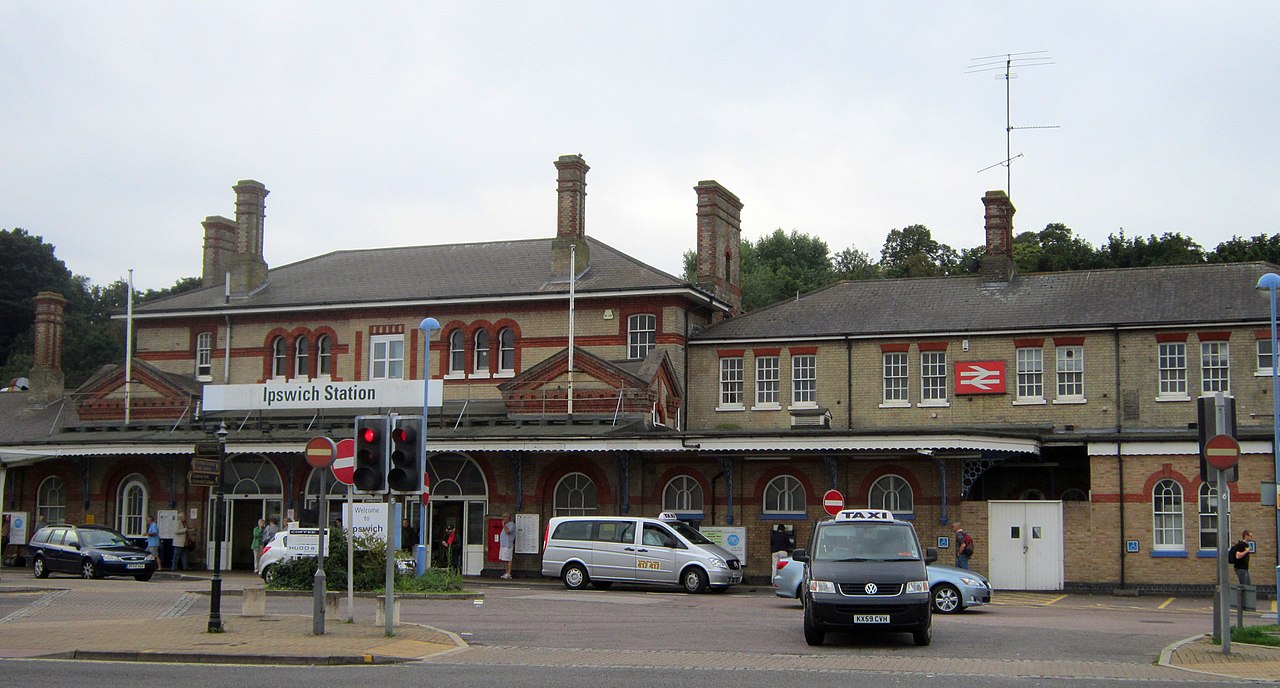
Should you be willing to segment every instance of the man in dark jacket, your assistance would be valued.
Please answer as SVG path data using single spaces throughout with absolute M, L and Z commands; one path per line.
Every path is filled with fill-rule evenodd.
M 1249 569 L 1250 550 L 1249 543 L 1252 537 L 1250 531 L 1244 529 L 1240 540 L 1228 550 L 1228 560 L 1233 566 L 1240 585 L 1251 585 L 1251 580 Z

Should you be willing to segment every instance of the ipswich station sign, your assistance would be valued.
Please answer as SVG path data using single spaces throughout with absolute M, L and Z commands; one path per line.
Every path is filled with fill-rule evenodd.
M 344 382 L 323 381 L 301 382 L 270 382 L 259 384 L 208 385 L 204 386 L 202 407 L 205 412 L 260 410 L 308 410 L 321 408 L 350 409 L 413 407 L 421 408 L 423 401 L 423 380 L 375 380 Z M 428 399 L 432 407 L 440 407 L 444 385 L 441 380 L 430 380 Z

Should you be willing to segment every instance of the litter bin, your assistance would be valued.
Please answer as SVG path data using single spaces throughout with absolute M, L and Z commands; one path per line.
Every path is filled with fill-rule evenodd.
M 1246 585 L 1234 584 L 1230 586 L 1230 606 L 1241 610 L 1250 611 L 1257 611 L 1257 587 L 1253 585 Z

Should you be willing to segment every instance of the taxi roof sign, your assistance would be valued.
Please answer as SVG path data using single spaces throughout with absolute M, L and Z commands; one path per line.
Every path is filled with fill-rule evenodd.
M 895 520 L 893 513 L 889 510 L 871 509 L 857 509 L 853 510 L 843 510 L 836 515 L 835 520 L 840 521 L 858 521 L 881 522 L 891 522 Z
M 678 521 L 679 519 L 675 512 L 662 512 L 658 515 L 658 519 L 664 521 Z

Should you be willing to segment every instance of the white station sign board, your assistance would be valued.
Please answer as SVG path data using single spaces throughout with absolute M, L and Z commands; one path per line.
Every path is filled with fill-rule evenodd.
M 308 410 L 320 408 L 368 408 L 423 407 L 423 382 L 419 380 L 375 380 L 344 382 L 321 381 L 299 382 L 270 382 L 259 384 L 205 385 L 203 392 L 202 409 L 207 412 L 262 410 Z M 429 404 L 434 408 L 442 406 L 443 382 L 437 379 L 429 380 Z
M 366 535 L 385 542 L 387 538 L 388 504 L 375 502 L 355 502 L 349 505 L 344 504 L 343 511 L 343 519 L 344 527 L 352 532 L 356 536 Z

